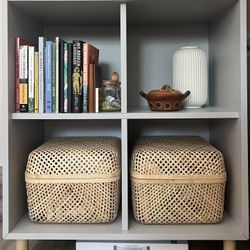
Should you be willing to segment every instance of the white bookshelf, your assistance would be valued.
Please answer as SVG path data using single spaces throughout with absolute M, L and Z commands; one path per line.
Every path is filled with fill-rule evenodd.
M 3 237 L 7 239 L 25 240 L 40 239 L 115 240 L 231 240 L 245 240 L 249 238 L 248 217 L 248 157 L 247 134 L 247 93 L 246 68 L 246 0 L 226 0 L 214 1 L 186 0 L 161 0 L 149 1 L 145 0 L 109 1 L 80 1 L 3 0 L 2 28 L 4 33 L 3 40 L 3 83 L 3 117 L 3 181 Z M 138 135 L 200 135 L 224 153 L 228 176 L 225 207 L 225 215 L 221 223 L 208 225 L 143 225 L 136 222 L 132 216 L 129 185 L 129 164 L 131 148 Z M 121 204 L 119 218 L 113 223 L 105 225 L 63 225 L 33 223 L 28 219 L 24 175 L 28 154 L 39 145 L 54 136 L 83 136 L 90 135 L 96 136 L 107 135 L 120 137 L 122 146 L 122 166 Z M 122 102 L 122 111 L 118 113 L 54 114 L 41 114 L 15 113 L 15 37 L 21 36 L 35 43 L 40 34 L 51 39 L 58 35 L 67 41 L 77 38 L 93 44 L 100 49 L 100 62 L 103 66 L 104 79 L 108 77 L 112 71 L 118 71 L 121 76 Z M 173 52 L 180 46 L 195 44 L 204 49 L 209 59 L 209 102 L 206 107 L 198 109 L 183 109 L 177 112 L 150 112 L 145 101 L 138 93 L 142 90 L 146 92 L 152 89 L 159 88 L 166 83 L 171 84 L 172 74 L 171 64 Z

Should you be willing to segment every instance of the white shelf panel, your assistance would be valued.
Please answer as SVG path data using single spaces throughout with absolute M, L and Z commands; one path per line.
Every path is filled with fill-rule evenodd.
M 236 112 L 219 108 L 215 107 L 210 107 L 183 109 L 179 111 L 161 112 L 155 112 L 151 111 L 148 107 L 132 107 L 130 108 L 129 109 L 128 118 L 131 119 L 237 119 L 239 116 L 238 112 Z
M 52 113 L 13 113 L 12 115 L 12 119 L 17 120 L 84 120 L 113 119 L 121 119 L 123 115 L 119 112 L 108 112 L 104 113 L 99 112 L 101 113 Z
M 239 113 L 237 112 L 214 107 L 207 107 L 195 109 L 183 109 L 179 111 L 171 112 L 155 112 L 151 111 L 146 107 L 136 107 L 134 108 L 130 108 L 128 113 L 113 112 L 99 113 L 77 113 L 79 114 L 71 113 L 68 114 L 64 113 L 55 114 L 55 113 L 50 114 L 46 113 L 42 114 L 36 113 L 12 113 L 12 119 L 17 120 L 81 120 L 116 119 L 235 119 L 239 118 Z
M 6 237 L 6 239 L 27 239 L 34 240 L 32 239 L 74 240 L 126 240 L 130 241 L 135 240 L 146 240 L 150 241 L 155 240 L 201 240 L 199 239 L 208 240 L 224 240 L 228 239 L 237 240 L 242 240 L 246 239 L 242 233 L 237 230 L 237 227 L 227 215 L 224 216 L 224 220 L 220 224 L 176 225 L 143 225 L 136 222 L 131 217 L 128 231 L 123 231 L 121 224 L 121 215 L 114 223 L 108 224 L 40 224 L 31 222 L 27 215 L 21 219 L 10 233 Z

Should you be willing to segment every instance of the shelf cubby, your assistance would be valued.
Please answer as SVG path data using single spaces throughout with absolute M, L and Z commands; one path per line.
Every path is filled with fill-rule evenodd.
M 8 48 L 8 54 L 12 56 L 9 61 L 9 70 L 15 73 L 15 38 L 19 36 L 29 41 L 33 45 L 38 46 L 38 37 L 43 36 L 48 40 L 55 41 L 55 36 L 59 37 L 67 42 L 71 42 L 74 40 L 80 40 L 93 45 L 99 49 L 99 62 L 102 71 L 101 73 L 102 79 L 111 79 L 111 75 L 113 71 L 121 72 L 121 59 L 120 52 L 121 48 L 120 29 L 120 4 L 105 2 L 101 3 L 88 1 L 69 2 L 63 1 L 12 1 L 8 1 L 8 16 L 10 17 L 8 31 L 9 35 L 8 39 L 10 41 Z M 9 88 L 11 92 L 15 90 L 15 79 L 13 73 L 9 80 Z M 12 111 L 14 114 L 15 95 L 8 95 L 12 99 L 13 105 Z
M 227 112 L 239 112 L 241 107 L 239 102 L 241 93 L 241 89 L 237 87 L 238 83 L 237 79 L 241 78 L 241 72 L 238 67 L 241 63 L 240 48 L 239 24 L 240 18 L 244 18 L 240 13 L 242 10 L 239 2 L 232 3 L 224 1 L 219 7 L 216 3 L 207 6 L 207 11 L 195 3 L 196 9 L 185 9 L 176 5 L 172 6 L 171 10 L 161 9 L 160 5 L 151 6 L 137 3 L 128 5 L 128 22 L 128 82 L 127 86 L 129 95 L 127 100 L 129 113 L 148 107 L 147 101 L 140 96 L 141 89 L 146 93 L 153 89 L 160 89 L 165 83 L 173 87 L 172 68 L 172 61 L 174 52 L 182 46 L 197 46 L 204 50 L 207 57 L 209 72 L 209 94 L 207 103 L 205 109 L 198 109 L 201 113 L 201 118 L 209 109 L 214 111 L 214 118 L 219 117 L 223 117 L 221 111 L 227 115 Z M 135 18 L 135 9 L 140 7 L 147 13 L 152 12 L 152 18 L 147 19 L 142 16 Z M 193 116 L 192 110 L 188 115 Z M 234 96 L 233 99 L 228 96 Z

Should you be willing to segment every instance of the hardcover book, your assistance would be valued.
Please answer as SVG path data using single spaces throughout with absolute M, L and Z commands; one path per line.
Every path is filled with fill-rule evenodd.
M 60 113 L 64 113 L 64 47 L 65 41 L 61 40 L 59 42 L 59 111 Z
M 99 50 L 92 45 L 88 43 L 84 43 L 83 48 L 83 58 L 84 56 L 83 63 L 83 112 L 88 112 L 89 110 L 89 100 L 88 102 L 89 96 L 89 73 L 89 65 L 92 64 L 98 64 L 99 58 Z
M 55 104 L 55 112 L 58 113 L 60 109 L 59 108 L 59 102 L 60 98 L 59 96 L 60 90 L 59 86 L 60 80 L 60 39 L 61 38 L 57 37 L 55 39 L 55 97 L 56 95 Z
M 56 100 L 57 99 L 56 92 L 56 50 L 55 43 L 52 43 L 52 112 L 55 113 L 56 111 Z
M 19 64 L 20 58 L 20 46 L 25 45 L 29 45 L 29 43 L 28 41 L 21 38 L 22 37 L 17 37 L 16 40 L 16 112 L 20 112 L 20 80 Z
M 35 50 L 34 46 L 29 46 L 28 59 L 29 57 L 28 66 L 28 112 L 32 112 L 31 113 L 35 112 L 35 88 L 34 83 L 34 65 L 35 67 L 34 56 Z
M 46 113 L 51 113 L 52 111 L 52 42 L 50 41 L 46 41 L 45 58 L 45 109 Z
M 95 65 L 93 64 L 89 64 L 89 94 L 88 103 L 89 111 L 90 113 L 94 113 L 95 111 Z
M 73 58 L 72 77 L 73 94 L 72 97 L 72 112 L 77 113 L 78 113 L 82 112 L 83 96 L 83 86 L 82 88 L 83 78 L 83 41 L 75 41 L 77 40 L 73 41 Z
M 67 113 L 68 111 L 68 44 L 66 43 L 64 43 L 64 113 Z
M 44 94 L 45 88 L 44 84 L 45 80 L 45 47 L 46 39 L 43 37 L 39 37 L 38 42 L 39 61 L 39 113 L 44 113 L 45 111 L 44 105 L 45 101 L 45 96 Z
M 38 113 L 39 111 L 39 53 L 37 52 L 35 52 L 35 60 L 34 73 L 34 77 L 35 93 L 35 113 Z
M 67 76 L 68 80 L 68 91 L 67 95 L 68 101 L 68 107 L 67 112 L 70 113 L 72 112 L 72 64 L 73 60 L 72 60 L 73 55 L 72 51 L 73 53 L 72 43 L 68 43 L 68 72 Z
M 19 84 L 19 96 L 20 108 L 20 112 L 28 112 L 28 45 L 22 45 L 20 46 L 19 63 L 19 75 L 20 79 Z

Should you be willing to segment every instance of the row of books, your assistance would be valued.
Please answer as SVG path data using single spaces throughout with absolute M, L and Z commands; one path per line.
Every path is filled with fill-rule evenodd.
M 58 37 L 55 38 L 55 41 L 47 41 L 45 37 L 38 37 L 38 46 L 31 45 L 27 40 L 17 37 L 16 40 L 16 112 L 54 113 L 66 113 L 99 112 L 98 97 L 98 91 L 96 91 L 101 85 L 101 69 L 98 64 L 99 60 L 99 50 L 92 45 L 79 40 L 75 40 L 71 43 L 66 42 Z

